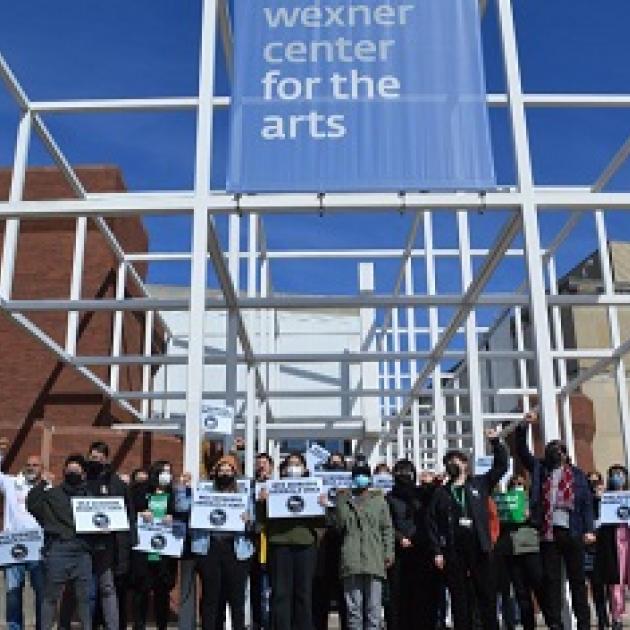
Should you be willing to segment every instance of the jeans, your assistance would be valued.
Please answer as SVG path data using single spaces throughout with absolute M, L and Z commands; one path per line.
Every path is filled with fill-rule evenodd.
M 100 603 L 103 620 L 103 624 L 106 630 L 118 630 L 119 620 L 118 603 L 111 558 L 107 552 L 96 551 L 93 556 L 93 576 L 92 587 L 94 595 L 92 609 L 93 614 L 96 607 L 96 598 Z
M 379 578 L 369 575 L 355 575 L 343 579 L 343 587 L 346 610 L 348 630 L 381 630 L 381 608 L 383 583 Z
M 82 626 L 83 630 L 91 630 L 90 589 L 92 578 L 92 560 L 90 552 L 80 543 L 75 540 L 64 541 L 59 540 L 51 543 L 44 553 L 44 569 L 45 573 L 41 622 L 42 630 L 51 630 L 54 624 L 57 608 L 65 585 L 70 582 L 74 587 L 77 613 Z
M 270 614 L 271 604 L 271 590 L 270 579 L 267 566 L 255 562 L 252 566 L 250 577 L 250 590 L 251 606 L 253 627 L 257 630 L 270 630 L 271 626 Z
M 560 528 L 554 528 L 554 541 L 541 542 L 541 552 L 545 582 L 545 591 L 548 597 L 547 602 L 547 625 L 553 630 L 558 630 L 562 628 L 563 589 L 562 570 L 563 562 L 566 569 L 566 573 L 570 588 L 573 612 L 576 618 L 578 630 L 590 630 L 590 609 L 587 596 L 585 572 L 584 567 L 584 546 L 581 540 L 572 536 L 567 530 Z
M 36 620 L 36 630 L 41 630 L 41 614 L 44 579 L 42 562 L 29 562 L 31 563 L 10 565 L 5 568 L 6 594 L 6 621 L 8 630 L 23 630 L 24 626 L 23 611 L 23 590 L 27 571 L 29 574 L 30 582 L 35 594 Z

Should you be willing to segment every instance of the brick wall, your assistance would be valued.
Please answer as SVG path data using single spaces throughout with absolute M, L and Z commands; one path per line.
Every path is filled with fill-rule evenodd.
M 125 471 L 149 462 L 153 458 L 170 456 L 180 462 L 181 448 L 178 439 L 135 432 L 128 435 L 107 428 L 114 422 L 132 422 L 131 416 L 109 401 L 83 377 L 72 368 L 60 362 L 36 340 L 5 317 L 0 317 L 0 433 L 10 438 L 12 443 L 3 465 L 10 470 L 19 469 L 28 454 L 41 451 L 43 426 L 51 427 L 51 466 L 57 473 L 66 454 L 77 451 L 85 452 L 92 439 L 104 439 L 112 445 L 115 462 Z M 69 292 L 75 231 L 75 220 L 46 219 L 21 221 L 13 291 L 13 299 L 68 298 Z M 82 298 L 114 298 L 117 261 L 107 242 L 93 222 L 89 222 L 82 289 Z M 81 313 L 77 353 L 81 355 L 110 355 L 113 314 L 103 312 Z M 74 198 L 72 192 L 61 173 L 55 168 L 35 168 L 28 171 L 24 197 L 29 200 Z M 83 184 L 90 192 L 124 191 L 125 186 L 120 170 L 114 166 L 87 166 L 76 169 Z M 109 224 L 125 251 L 144 252 L 148 246 L 148 237 L 140 217 L 107 219 Z M 127 312 L 124 316 L 122 354 L 141 354 L 143 350 L 144 313 Z M 60 312 L 26 314 L 58 344 L 65 345 L 67 314 Z M 142 383 L 142 367 L 125 365 L 120 372 L 120 390 L 139 390 Z M 11 174 L 9 170 L 0 170 L 0 201 L 8 198 Z M 162 331 L 156 327 L 154 334 L 154 352 L 161 352 Z M 109 367 L 95 367 L 94 372 L 109 383 Z M 128 280 L 126 288 L 127 295 L 138 296 L 137 288 Z M 139 264 L 136 269 L 144 277 L 147 266 Z M 0 223 L 0 242 L 4 236 L 4 224 Z

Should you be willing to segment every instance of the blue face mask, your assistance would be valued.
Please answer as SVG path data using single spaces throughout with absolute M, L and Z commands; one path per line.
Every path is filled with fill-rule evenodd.
M 352 481 L 353 488 L 363 490 L 369 487 L 371 483 L 371 478 L 367 475 L 362 474 L 354 477 Z
M 623 488 L 625 484 L 626 480 L 624 474 L 613 474 L 610 478 L 610 485 L 612 489 L 618 490 Z

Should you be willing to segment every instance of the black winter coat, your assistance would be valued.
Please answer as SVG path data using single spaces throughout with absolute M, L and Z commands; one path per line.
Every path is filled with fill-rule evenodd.
M 474 529 L 479 547 L 482 552 L 490 552 L 492 548 L 489 524 L 488 500 L 493 490 L 508 470 L 508 455 L 506 447 L 496 438 L 492 443 L 494 457 L 491 469 L 483 475 L 470 476 L 464 484 L 466 501 L 468 512 L 473 521 Z M 451 494 L 450 485 L 440 487 L 436 490 L 429 508 L 428 519 L 428 528 L 430 543 L 434 556 L 441 555 L 455 547 L 455 533 L 458 517 L 455 504 Z
M 110 555 L 111 565 L 116 575 L 126 575 L 130 568 L 130 556 L 132 544 L 132 537 L 130 531 L 121 531 L 99 537 L 98 541 L 94 539 L 93 543 L 99 546 Z M 97 497 L 106 496 L 123 497 L 127 510 L 130 528 L 134 527 L 135 523 L 132 519 L 133 511 L 128 487 L 117 474 L 112 470 L 110 466 L 106 466 L 101 474 L 96 478 L 87 480 L 87 485 L 90 495 Z

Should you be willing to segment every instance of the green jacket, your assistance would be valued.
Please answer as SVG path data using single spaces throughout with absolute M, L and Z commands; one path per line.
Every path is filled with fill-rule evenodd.
M 337 506 L 333 521 L 341 536 L 342 542 L 340 568 L 341 579 L 355 575 L 370 575 L 386 579 L 386 562 L 392 562 L 394 558 L 394 532 L 389 509 L 381 492 L 371 492 L 357 501 L 350 492 L 339 492 L 337 498 Z

